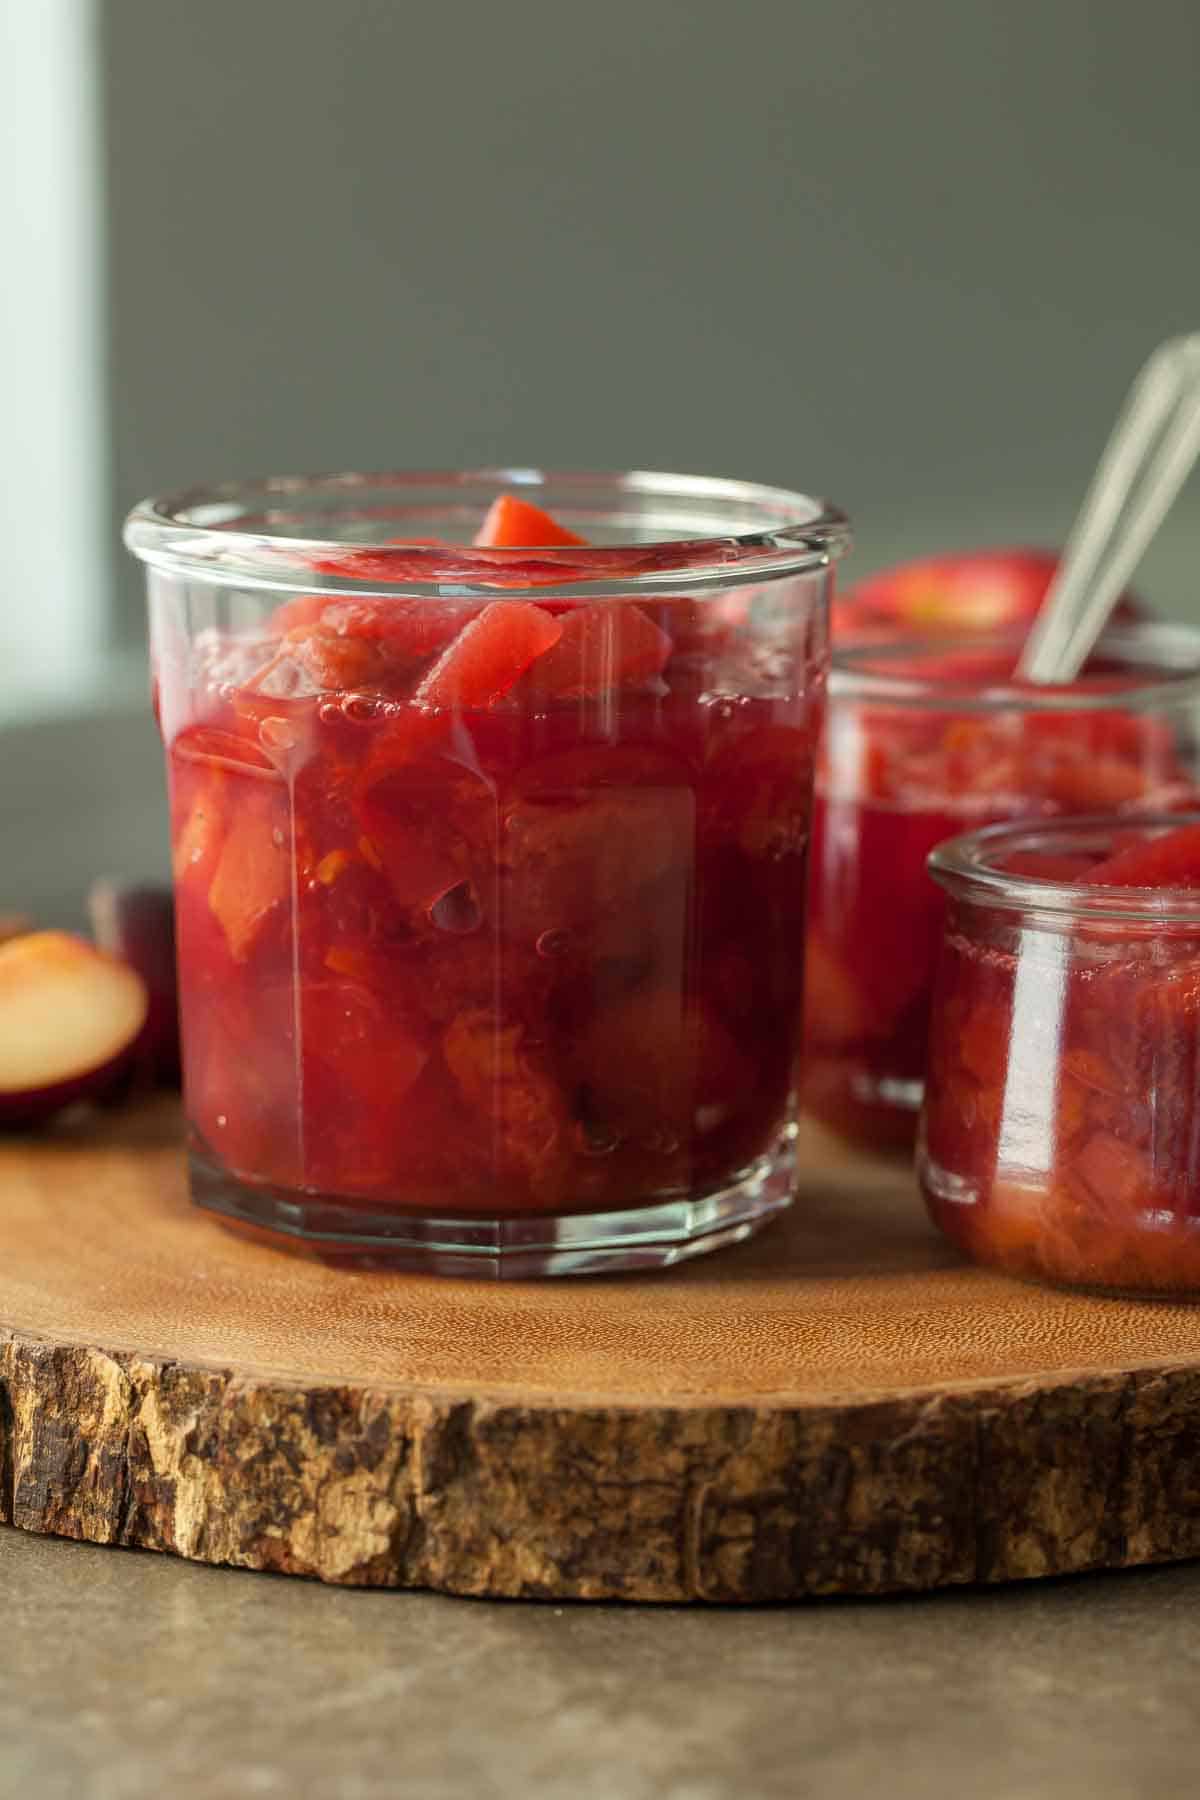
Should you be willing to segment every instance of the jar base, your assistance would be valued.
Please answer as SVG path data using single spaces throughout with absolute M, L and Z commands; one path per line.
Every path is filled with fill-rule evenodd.
M 726 1184 L 707 1194 L 601 1213 L 535 1214 L 497 1218 L 393 1212 L 307 1190 L 258 1185 L 242 1180 L 195 1148 L 189 1157 L 191 1195 L 196 1205 L 217 1215 L 223 1224 L 281 1249 L 343 1267 L 388 1270 L 493 1280 L 657 1270 L 745 1240 L 791 1203 L 796 1165 L 795 1127 L 790 1127 L 775 1147 Z
M 1200 1288 L 1194 1275 L 1175 1275 L 1160 1236 L 1148 1228 L 1144 1234 L 1145 1243 L 1153 1246 L 1159 1266 L 1167 1270 L 1159 1280 L 1139 1280 L 1137 1275 L 1101 1274 L 1088 1269 L 1084 1250 L 1077 1250 L 1070 1270 L 1057 1266 L 1050 1248 L 1055 1238 L 1055 1218 L 1052 1209 L 1039 1224 L 1029 1224 L 1018 1241 L 1013 1238 L 1011 1225 L 997 1238 L 995 1225 L 989 1230 L 989 1199 L 976 1183 L 939 1165 L 920 1144 L 916 1160 L 916 1173 L 929 1218 L 937 1230 L 970 1262 L 992 1273 L 1030 1286 L 1106 1300 L 1194 1305 L 1200 1301 Z M 1145 1258 L 1137 1242 L 1129 1245 L 1127 1262 L 1135 1269 Z

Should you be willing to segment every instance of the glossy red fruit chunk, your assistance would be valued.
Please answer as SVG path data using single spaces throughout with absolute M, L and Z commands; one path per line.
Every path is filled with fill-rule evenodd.
M 96 949 L 78 937 L 58 931 L 45 931 L 11 939 L 0 947 L 0 1124 L 36 1125 L 79 1099 L 104 1099 L 124 1075 L 147 1018 L 149 999 L 143 980 L 129 965 Z
M 1095 858 L 1088 855 L 1058 854 L 1034 850 L 1026 852 L 1014 852 L 1004 859 L 1005 872 L 1057 883 L 1073 884 L 1086 880 L 1095 865 Z
M 493 502 L 474 541 L 478 548 L 543 548 L 557 546 L 582 546 L 586 540 L 558 524 L 548 513 L 511 494 L 503 494 Z
M 305 1109 L 304 1150 L 308 1179 L 319 1188 L 364 1192 L 402 1177 L 405 1149 L 401 1123 L 405 1102 L 428 1063 L 430 1050 L 410 1024 L 360 982 L 333 979 L 306 982 L 300 992 L 300 1070 Z
M 403 554 L 405 546 L 436 546 L 440 540 L 426 537 L 393 537 L 376 547 L 349 549 L 324 558 L 313 559 L 311 566 L 317 571 L 350 580 L 394 582 L 405 578 L 434 580 L 438 577 L 432 571 L 430 559 L 422 558 L 406 559 Z
M 502 810 L 497 848 L 500 910 L 505 932 L 518 940 L 559 945 L 564 934 L 618 956 L 632 939 L 647 942 L 649 918 L 661 923 L 686 908 L 686 883 L 678 873 L 685 868 L 694 828 L 694 807 L 686 762 L 662 749 L 601 745 L 548 758 L 524 776 Z
M 1083 880 L 1092 885 L 1195 889 L 1200 886 L 1200 826 L 1192 825 L 1155 837 L 1147 837 L 1094 864 Z
M 462 631 L 425 676 L 415 694 L 416 705 L 430 710 L 487 708 L 509 691 L 536 659 L 550 651 L 563 634 L 561 622 L 533 603 L 500 601 L 489 604 Z
M 393 733 L 379 744 L 379 754 L 368 763 L 358 801 L 358 814 L 366 835 L 360 849 L 380 868 L 393 896 L 402 906 L 427 909 L 462 884 L 470 886 L 494 841 L 494 802 L 484 782 L 457 763 L 409 759 L 407 736 L 398 745 L 402 760 L 391 761 L 398 733 Z
M 284 796 L 263 784 L 245 783 L 234 807 L 217 859 L 208 893 L 209 906 L 224 934 L 234 962 L 245 962 L 261 935 L 281 916 L 291 892 L 291 847 Z
M 558 615 L 562 633 L 557 643 L 537 660 L 524 678 L 522 692 L 551 701 L 577 699 L 647 682 L 661 673 L 671 655 L 672 641 L 633 601 L 616 601 L 571 609 Z
M 252 984 L 241 971 L 228 972 L 227 958 L 218 963 L 203 956 L 206 941 L 195 929 L 188 907 L 179 907 L 181 996 L 185 1026 L 185 1098 L 189 1120 L 203 1145 L 242 1178 L 294 1187 L 306 1181 L 300 1098 L 300 1074 L 295 1041 L 296 996 L 286 980 L 261 978 Z
M 561 1093 L 527 1047 L 523 1026 L 505 1022 L 492 1012 L 482 1009 L 461 1013 L 445 1031 L 441 1045 L 445 1063 L 471 1113 L 489 1122 L 482 1135 L 482 1146 L 502 1187 L 515 1186 L 525 1199 L 525 1210 L 553 1209 L 561 1203 L 569 1166 L 568 1117 Z
M 322 689 L 333 690 L 344 687 L 377 688 L 404 693 L 411 678 L 429 658 L 438 654 L 481 609 L 463 602 L 396 598 L 375 601 L 324 598 L 309 620 L 297 620 L 287 629 L 280 646 L 280 656 L 295 658 Z M 261 690 L 265 674 L 254 685 Z
M 639 992 L 605 1014 L 583 1047 L 582 1065 L 587 1069 L 588 1106 L 596 1127 L 624 1134 L 657 1132 L 679 1141 L 718 1130 L 741 1105 L 754 1079 L 753 1067 L 725 1027 L 701 1003 L 681 1007 L 678 995 L 661 988 Z

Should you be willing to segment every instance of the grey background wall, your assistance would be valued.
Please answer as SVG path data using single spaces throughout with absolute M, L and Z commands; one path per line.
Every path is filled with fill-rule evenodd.
M 1128 378 L 1157 337 L 1200 324 L 1200 6 L 1185 0 L 871 0 L 504 0 L 110 0 L 102 7 L 109 188 L 115 508 L 149 490 L 205 477 L 272 469 L 504 460 L 681 467 L 825 488 L 859 521 L 858 568 L 923 547 L 1062 535 Z M 1154 555 L 1147 581 L 1166 606 L 1199 616 L 1200 480 Z
M 688 468 L 823 488 L 855 513 L 860 543 L 849 573 L 920 550 L 992 541 L 1061 539 L 1128 378 L 1157 338 L 1200 325 L 1200 9 L 1190 0 L 605 0 L 77 0 L 92 9 L 104 302 L 102 430 L 117 635 L 133 646 L 143 631 L 138 579 L 117 546 L 118 519 L 140 494 L 213 476 L 323 467 L 505 460 Z M 0 841 L 14 846 L 5 895 L 67 917 L 96 867 L 161 868 L 163 843 L 160 759 L 140 698 L 121 713 L 98 685 L 96 718 L 9 730 L 9 780 L 0 780 Z M 1167 612 L 1200 619 L 1200 476 L 1195 479 L 1147 561 L 1143 587 Z

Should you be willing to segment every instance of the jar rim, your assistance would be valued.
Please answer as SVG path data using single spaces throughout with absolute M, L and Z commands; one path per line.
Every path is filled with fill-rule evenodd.
M 1133 680 L 1129 687 L 1038 686 L 1006 680 L 981 686 L 965 678 L 958 682 L 865 667 L 872 659 L 884 662 L 944 657 L 949 653 L 1012 653 L 1014 664 L 1027 636 L 1027 627 L 970 636 L 930 635 L 870 644 L 833 646 L 829 683 L 829 700 L 863 701 L 919 710 L 961 714 L 1011 712 L 1036 714 L 1132 711 L 1160 706 L 1165 692 L 1181 696 L 1200 692 L 1200 628 L 1177 622 L 1147 619 L 1111 625 L 1102 635 L 1092 655 L 1126 663 Z M 1146 680 L 1135 679 L 1144 668 Z
M 937 845 L 927 858 L 927 871 L 952 897 L 978 905 L 1057 919 L 1102 920 L 1151 925 L 1184 924 L 1200 929 L 1200 890 L 1175 887 L 1111 886 L 1065 882 L 999 868 L 1000 860 L 1015 853 L 1060 852 L 1109 849 L 1114 834 L 1141 831 L 1163 833 L 1200 824 L 1200 810 L 1171 812 L 1073 815 L 1061 818 L 1002 822 L 960 835 Z
M 850 547 L 849 520 L 830 502 L 764 484 L 651 471 L 598 472 L 482 467 L 460 470 L 356 472 L 270 477 L 191 488 L 138 503 L 125 521 L 124 542 L 136 557 L 159 570 L 217 585 L 288 591 L 468 597 L 477 592 L 494 600 L 611 595 L 618 581 L 622 596 L 678 590 L 681 581 L 699 591 L 769 581 L 826 568 Z M 602 518 L 649 532 L 622 543 L 484 548 L 466 544 L 387 543 L 364 532 L 367 521 L 421 523 L 422 495 L 434 491 L 462 523 L 502 492 Z M 369 551 L 372 566 L 366 575 L 313 567 Z M 334 537 L 292 527 L 341 520 L 352 532 Z M 688 528 L 659 534 L 658 520 Z

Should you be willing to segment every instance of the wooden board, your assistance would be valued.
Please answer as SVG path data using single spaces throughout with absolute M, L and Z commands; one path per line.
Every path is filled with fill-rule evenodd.
M 0 1519 L 22 1528 L 351 1584 L 431 1587 L 464 1594 L 654 1600 L 760 1601 L 1010 1579 L 1200 1555 L 1200 1309 L 1076 1297 L 1024 1286 L 966 1267 L 929 1229 L 902 1167 L 851 1160 L 810 1135 L 796 1208 L 754 1242 L 664 1275 L 504 1285 L 337 1271 L 236 1238 L 186 1202 L 175 1109 L 164 1105 L 108 1124 L 0 1146 Z

